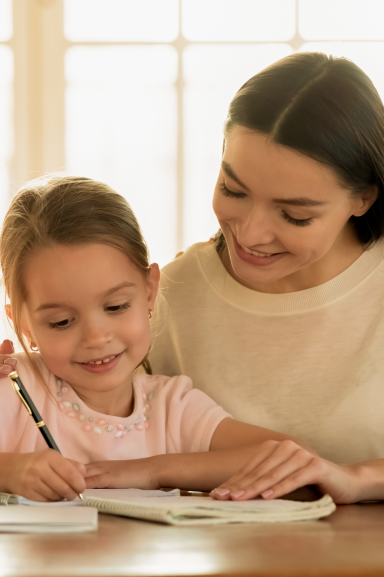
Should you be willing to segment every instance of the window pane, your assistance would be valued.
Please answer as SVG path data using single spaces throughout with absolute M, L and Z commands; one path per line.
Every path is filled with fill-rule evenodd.
M 185 89 L 184 129 L 185 139 L 184 151 L 185 155 L 185 246 L 195 242 L 207 240 L 217 229 L 218 225 L 211 206 L 213 193 L 219 170 L 223 138 L 223 126 L 231 99 L 244 82 L 271 63 L 291 53 L 292 49 L 287 44 L 268 44 L 270 45 L 216 46 L 203 45 L 189 47 L 184 53 Z
M 299 0 L 299 31 L 302 37 L 309 40 L 377 40 L 384 39 L 384 2 L 379 0 Z
M 182 0 L 182 23 L 184 36 L 191 40 L 206 41 L 212 40 L 219 41 L 274 41 L 281 40 L 285 41 L 291 39 L 295 33 L 295 0 Z
M 0 68 L 1 72 L 0 79 L 0 192 L 0 222 L 2 222 L 9 203 L 10 178 L 9 169 L 9 165 L 13 149 L 13 128 L 12 124 L 13 108 L 12 102 L 13 80 L 13 55 L 11 49 L 5 46 L 0 46 Z
M 12 0 L 0 0 L 0 41 L 6 41 L 10 39 L 13 33 L 12 18 Z
M 66 76 L 68 84 L 66 99 L 66 141 L 67 171 L 104 181 L 125 197 L 131 205 L 141 225 L 151 253 L 151 259 L 163 265 L 174 257 L 176 250 L 176 157 L 177 135 L 177 100 L 174 86 L 177 72 L 177 52 L 170 46 L 110 46 L 106 47 L 74 47 L 69 50 L 66 57 Z
M 379 93 L 384 102 L 384 71 L 382 63 L 384 62 L 384 43 L 378 42 L 369 42 L 365 43 L 359 42 L 354 43 L 350 42 L 334 43 L 328 42 L 313 42 L 304 44 L 301 48 L 301 51 L 317 51 L 333 55 L 339 57 L 343 56 L 351 60 L 359 66 L 371 79 Z
M 72 41 L 172 41 L 178 36 L 178 0 L 64 0 L 64 22 L 65 36 Z

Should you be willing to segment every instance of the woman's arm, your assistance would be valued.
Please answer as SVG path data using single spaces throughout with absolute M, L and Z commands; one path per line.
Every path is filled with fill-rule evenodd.
M 304 444 L 285 435 L 229 419 L 224 419 L 218 426 L 212 438 L 210 452 L 161 455 L 154 457 L 128 461 L 109 461 L 97 462 L 87 465 L 86 482 L 88 488 L 116 488 L 135 487 L 145 489 L 156 489 L 162 487 L 177 487 L 183 489 L 210 491 L 216 488 L 213 497 L 223 499 L 245 500 L 264 494 L 268 499 L 277 497 L 309 484 L 318 484 L 323 491 L 331 494 L 337 502 L 355 502 L 358 498 L 358 481 L 361 475 L 359 468 L 337 466 L 322 459 Z M 265 492 L 273 490 L 268 496 Z

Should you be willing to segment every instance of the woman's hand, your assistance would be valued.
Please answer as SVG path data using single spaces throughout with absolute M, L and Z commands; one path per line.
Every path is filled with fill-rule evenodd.
M 211 492 L 213 498 L 221 500 L 235 500 L 242 501 L 261 496 L 265 499 L 275 499 L 306 485 L 316 484 L 323 493 L 330 494 L 334 501 L 339 504 L 355 502 L 358 498 L 358 486 L 359 482 L 357 466 L 342 466 L 336 465 L 301 447 L 291 440 L 277 441 L 270 440 L 263 443 L 252 458 L 232 477 Z
M 84 478 L 86 473 L 85 466 L 75 461 L 64 458 L 59 452 L 49 449 L 37 452 L 17 454 L 9 453 L 0 454 L 0 490 L 20 495 L 28 499 L 36 501 L 58 501 L 63 499 L 74 500 L 77 495 L 85 490 L 86 486 Z
M 86 465 L 86 472 L 85 476 L 87 488 L 128 488 L 151 489 L 159 489 L 160 487 L 156 473 L 156 457 L 145 458 L 132 460 L 102 461 L 94 462 Z
M 11 372 L 15 370 L 16 364 L 17 363 L 16 359 L 10 358 L 9 355 L 14 353 L 14 349 L 12 341 L 8 340 L 4 340 L 0 345 L 0 378 L 7 377 Z

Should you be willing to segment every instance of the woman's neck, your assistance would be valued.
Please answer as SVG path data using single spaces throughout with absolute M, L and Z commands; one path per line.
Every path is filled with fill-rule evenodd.
M 265 283 L 253 284 L 237 276 L 232 267 L 227 246 L 222 253 L 221 258 L 224 266 L 229 274 L 238 282 L 242 285 L 258 292 L 273 294 L 283 294 L 301 291 L 319 286 L 331 280 L 340 274 L 350 266 L 361 256 L 365 249 L 357 238 L 354 231 L 348 228 L 343 236 L 336 240 L 333 246 L 322 258 L 308 266 L 295 272 L 292 274 L 270 283 Z
M 92 410 L 101 414 L 125 418 L 132 414 L 134 406 L 133 384 L 132 383 L 133 375 L 130 375 L 129 379 L 116 388 L 110 390 L 98 391 L 85 389 L 76 385 L 71 385 L 81 400 Z

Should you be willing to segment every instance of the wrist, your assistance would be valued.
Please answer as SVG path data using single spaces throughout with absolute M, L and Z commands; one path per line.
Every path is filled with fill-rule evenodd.
M 0 491 L 10 493 L 16 492 L 15 491 L 12 480 L 13 478 L 13 473 L 16 467 L 15 458 L 17 456 L 12 453 L 0 453 Z
M 378 468 L 377 466 L 373 466 L 370 462 L 363 462 L 348 466 L 352 475 L 354 491 L 355 494 L 352 502 L 355 502 L 367 500 L 384 500 L 384 471 L 383 467 Z

